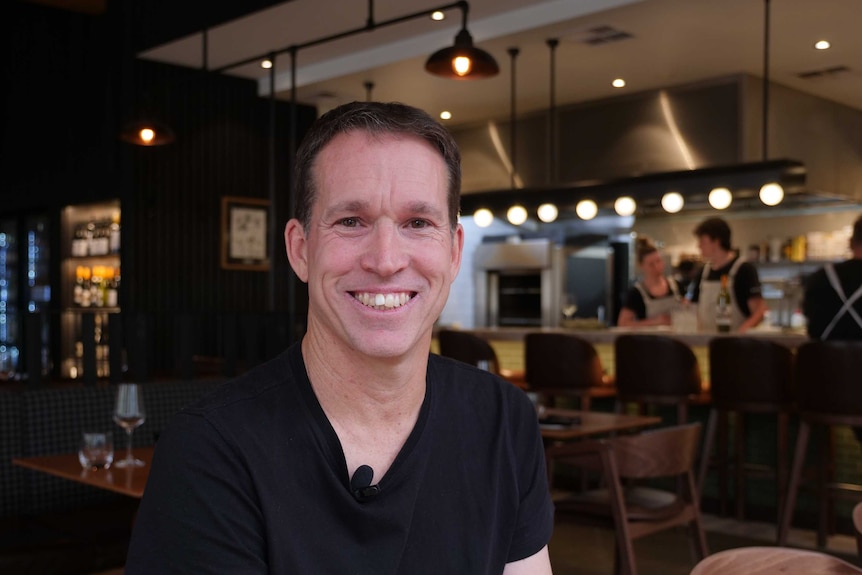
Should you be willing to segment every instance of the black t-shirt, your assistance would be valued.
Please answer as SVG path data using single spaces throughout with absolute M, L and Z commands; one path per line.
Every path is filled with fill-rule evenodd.
M 757 270 L 755 266 L 749 262 L 742 262 L 732 279 L 733 297 L 743 315 L 747 317 L 751 315 L 748 303 L 749 298 L 762 297 L 762 289 Z M 720 268 L 714 269 L 710 266 L 707 279 L 711 281 L 720 281 L 722 275 L 730 275 L 732 266 L 739 257 L 733 259 Z M 701 273 L 695 280 L 692 301 L 699 302 L 700 286 L 703 277 Z
M 366 503 L 354 499 L 340 442 L 313 393 L 298 344 L 275 359 L 255 369 L 180 412 L 161 435 L 135 525 L 125 568 L 127 575 L 161 573 L 421 574 L 460 573 L 500 575 L 506 563 L 532 556 L 548 543 L 553 527 L 553 508 L 549 493 L 542 441 L 533 404 L 521 390 L 488 372 L 432 354 L 428 363 L 426 396 L 415 427 L 387 473 L 377 482 L 380 492 Z
M 810 337 L 820 339 L 826 328 L 832 321 L 837 312 L 841 309 L 843 302 L 832 286 L 823 267 L 809 277 L 804 285 L 803 312 L 807 319 L 807 330 Z M 862 283 L 862 260 L 853 259 L 833 265 L 846 297 L 850 298 Z M 862 340 L 862 330 L 850 313 L 845 313 L 830 332 L 826 339 L 833 340 Z M 853 306 L 862 318 L 862 297 Z
M 646 319 L 646 304 L 640 291 L 636 287 L 632 286 L 627 293 L 623 306 L 625 308 L 632 310 L 635 314 L 638 320 Z M 644 287 L 648 297 L 651 299 L 660 299 L 666 297 L 676 297 L 669 284 L 667 292 L 663 295 L 657 297 L 650 294 L 648 290 Z M 680 293 L 680 289 L 679 284 L 675 278 L 667 278 L 668 283 L 673 282 L 677 284 L 677 293 Z

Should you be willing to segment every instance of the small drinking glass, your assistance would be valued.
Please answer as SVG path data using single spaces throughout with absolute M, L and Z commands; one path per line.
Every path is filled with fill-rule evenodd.
M 84 432 L 79 446 L 78 457 L 82 468 L 92 470 L 109 469 L 114 459 L 113 434 L 104 432 Z

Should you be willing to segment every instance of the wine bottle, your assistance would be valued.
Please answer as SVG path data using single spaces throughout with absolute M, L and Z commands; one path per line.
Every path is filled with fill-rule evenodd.
M 723 333 L 731 332 L 731 317 L 732 307 L 731 296 L 728 287 L 728 277 L 726 274 L 721 276 L 721 285 L 716 304 L 716 324 L 718 332 Z

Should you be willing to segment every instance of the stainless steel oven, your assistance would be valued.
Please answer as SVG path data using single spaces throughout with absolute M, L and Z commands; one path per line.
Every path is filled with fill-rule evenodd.
M 562 251 L 549 240 L 523 240 L 516 243 L 483 243 L 478 246 L 474 257 L 476 301 L 475 312 L 475 323 L 477 327 L 550 327 L 558 324 L 559 302 L 563 277 L 560 273 L 562 262 Z

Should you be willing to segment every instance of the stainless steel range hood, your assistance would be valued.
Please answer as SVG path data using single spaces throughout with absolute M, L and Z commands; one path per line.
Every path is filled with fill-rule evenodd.
M 658 207 L 658 199 L 670 183 L 690 179 L 705 189 L 686 190 L 687 209 L 706 206 L 706 197 L 716 174 L 725 174 L 735 194 L 735 208 L 760 207 L 753 184 L 746 183 L 741 174 L 774 169 L 787 176 L 788 201 L 809 203 L 862 201 L 862 141 L 852 136 L 862 131 L 862 112 L 775 84 L 770 84 L 769 157 L 782 159 L 762 162 L 762 80 L 751 76 L 739 75 L 688 85 L 564 107 L 555 111 L 558 143 L 547 142 L 549 111 L 522 116 L 518 121 L 516 149 L 518 186 L 512 190 L 509 166 L 508 120 L 452 129 L 463 153 L 463 213 L 471 213 L 477 206 L 498 200 L 500 209 L 515 197 L 525 202 L 555 190 L 556 197 L 569 198 L 571 204 L 586 196 L 607 203 L 623 193 L 638 194 L 642 208 Z M 558 166 L 556 174 L 550 174 L 551 166 Z

